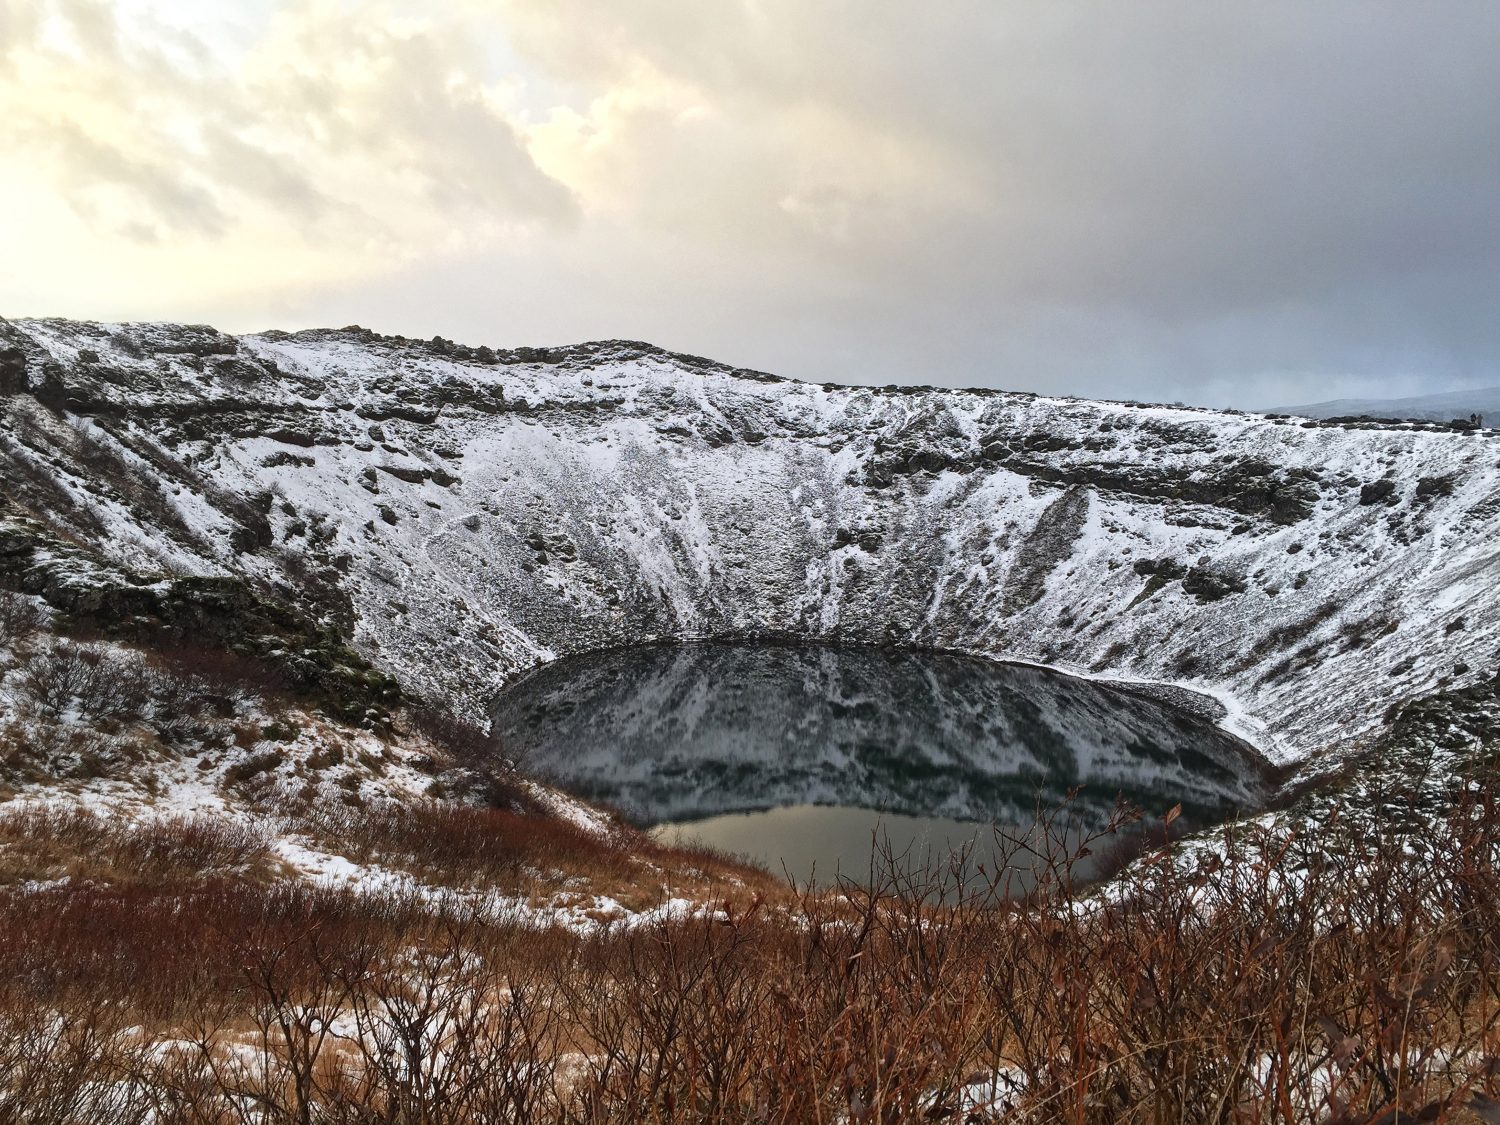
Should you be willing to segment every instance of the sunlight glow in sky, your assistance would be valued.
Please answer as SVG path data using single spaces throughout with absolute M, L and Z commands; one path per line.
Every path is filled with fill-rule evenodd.
M 0 315 L 204 321 L 235 331 L 345 324 L 501 346 L 624 336 L 813 380 L 963 384 L 1251 406 L 1358 395 L 1397 395 L 1500 383 L 1500 143 L 1500 7 L 1477 0 L 1422 6 L 1378 0 L 1270 0 L 1252 5 L 964 0 L 935 9 L 887 0 L 458 0 L 443 4 L 341 0 L 0 0 Z

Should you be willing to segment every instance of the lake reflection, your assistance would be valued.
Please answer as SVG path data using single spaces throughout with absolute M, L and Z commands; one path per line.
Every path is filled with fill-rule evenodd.
M 749 643 L 711 643 L 624 649 L 565 660 L 540 669 L 504 692 L 496 712 L 495 734 L 527 768 L 586 798 L 604 801 L 640 825 L 691 825 L 690 835 L 780 868 L 785 851 L 863 871 L 877 824 L 893 837 L 943 847 L 958 825 L 970 839 L 973 821 L 1027 827 L 1038 809 L 1059 805 L 1076 788 L 1071 814 L 1085 829 L 1104 825 L 1119 796 L 1154 816 L 1181 802 L 1185 819 L 1201 826 L 1259 806 L 1266 793 L 1259 756 L 1204 718 L 1119 688 L 1039 669 L 947 654 L 894 650 Z
M 952 856 L 963 853 L 968 859 L 968 883 L 980 877 L 976 867 L 983 863 L 990 872 L 997 871 L 1005 856 L 988 825 L 939 817 L 906 815 L 857 807 L 796 805 L 755 812 L 722 814 L 700 820 L 658 825 L 652 832 L 660 841 L 675 845 L 707 844 L 733 855 L 746 856 L 803 885 L 815 880 L 825 886 L 843 878 L 865 879 L 871 872 L 872 859 L 889 855 L 900 869 L 946 869 Z M 1032 880 L 1015 875 L 1011 884 L 1023 890 Z

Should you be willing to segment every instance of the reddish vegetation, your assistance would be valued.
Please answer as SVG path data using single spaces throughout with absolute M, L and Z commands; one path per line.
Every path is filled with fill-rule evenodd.
M 139 822 L 105 818 L 75 806 L 24 806 L 0 815 L 0 881 L 69 879 L 155 886 L 164 883 L 231 875 L 265 874 L 269 861 L 269 840 L 264 833 L 222 817 L 207 815 L 174 816 Z
M 640 905 L 650 905 L 649 895 L 659 893 L 662 877 L 669 872 L 672 883 L 686 889 L 703 888 L 730 880 L 771 890 L 777 885 L 763 872 L 740 865 L 712 852 L 662 848 L 649 837 L 618 826 L 608 838 L 584 830 L 569 821 L 509 810 L 430 802 L 404 806 L 389 805 L 361 810 L 338 808 L 307 815 L 305 822 L 316 836 L 350 858 L 412 873 L 431 886 L 492 888 L 512 892 L 573 879 L 582 881 L 592 893 L 608 893 Z
M 149 861 L 171 877 L 0 895 L 0 1120 L 45 1122 L 940 1121 L 1070 1121 L 1378 1122 L 1495 1120 L 1500 1102 L 1500 806 L 1493 794 L 1468 798 L 1433 826 L 1354 837 L 1328 825 L 1316 841 L 1245 830 L 1199 861 L 1175 844 L 1144 856 L 1103 896 L 1088 897 L 1070 878 L 1077 856 L 1048 862 L 1026 902 L 1004 901 L 1007 872 L 993 872 L 960 894 L 954 872 L 913 871 L 885 861 L 875 887 L 748 896 L 696 915 L 580 934 L 478 917 L 459 895 L 442 904 L 251 881 L 183 879 L 187 865 Z M 464 872 L 540 861 L 590 868 L 613 861 L 574 829 L 512 814 L 428 809 L 370 817 L 354 847 L 465 883 Z M 203 857 L 201 833 L 172 829 L 181 846 Z M 31 828 L 63 837 L 87 826 L 36 823 Z M 660 865 L 701 861 L 658 852 Z

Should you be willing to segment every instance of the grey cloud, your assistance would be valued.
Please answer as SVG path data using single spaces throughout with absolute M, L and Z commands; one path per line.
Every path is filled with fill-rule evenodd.
M 126 104 L 148 95 L 192 102 L 198 127 L 189 144 L 165 132 L 127 153 L 90 134 L 65 139 L 71 189 L 108 182 L 141 202 L 137 233 L 163 237 L 225 229 L 240 198 L 253 197 L 323 244 L 371 236 L 358 199 L 280 152 L 308 152 L 418 186 L 457 246 L 491 219 L 527 224 L 537 239 L 494 240 L 458 255 L 404 245 L 400 271 L 332 292 L 293 291 L 278 280 L 219 314 L 234 327 L 263 327 L 294 306 L 303 323 L 359 321 L 389 330 L 505 344 L 626 335 L 814 379 L 988 384 L 1039 390 L 1252 405 L 1500 382 L 1500 66 L 1500 7 L 1487 0 L 1337 0 L 1207 4 L 1197 0 L 959 0 L 933 7 L 896 0 L 809 4 L 802 0 L 465 0 L 393 30 L 382 6 L 283 0 L 271 56 L 253 81 L 179 66 L 137 41 L 116 49 L 98 3 L 67 0 L 92 29 L 100 81 Z M 581 115 L 649 73 L 668 79 L 669 96 L 618 102 L 578 193 L 541 171 L 512 122 L 489 103 L 480 82 L 497 80 L 495 42 L 522 59 L 550 101 L 529 108 L 542 120 L 556 91 Z M 0 53 L 11 35 L 34 32 L 36 7 L 0 0 Z
M 104 0 L 55 0 L 56 9 L 64 16 L 86 53 L 98 60 L 116 60 L 120 53 L 119 31 L 111 4 Z
M 289 218 L 305 225 L 315 222 L 340 206 L 322 191 L 295 166 L 295 159 L 285 154 L 274 153 L 245 141 L 224 127 L 213 124 L 204 130 L 204 139 L 209 161 L 219 179 L 270 203 Z
M 1373 0 L 1208 5 L 1187 2 L 954 4 L 932 9 L 886 0 L 853 7 L 768 0 L 754 6 L 575 3 L 527 6 L 522 45 L 587 89 L 591 72 L 614 78 L 638 58 L 707 92 L 726 114 L 725 128 L 751 133 L 808 105 L 858 124 L 871 137 L 936 152 L 979 185 L 980 205 L 917 209 L 912 220 L 827 251 L 865 290 L 870 316 L 848 330 L 883 336 L 891 324 L 941 323 L 961 340 L 954 376 L 1150 395 L 1157 386 L 1185 395 L 1231 373 L 1278 383 L 1311 371 L 1376 383 L 1424 365 L 1433 381 L 1495 378 L 1500 362 L 1500 201 L 1500 67 L 1494 66 L 1500 7 L 1466 0 L 1432 7 Z M 784 168 L 756 160 L 699 172 L 688 163 L 657 171 L 689 191 L 730 174 L 775 178 Z M 765 214 L 736 219 L 746 229 L 764 230 Z M 995 373 L 991 365 L 1025 359 L 1025 368 Z M 871 354 L 872 369 L 893 366 Z
M 133 217 L 120 223 L 119 231 L 139 241 L 149 241 L 159 233 L 153 223 L 171 233 L 211 237 L 223 235 L 230 221 L 212 192 L 186 179 L 180 170 L 166 164 L 138 159 L 66 122 L 54 125 L 46 131 L 45 142 L 59 160 L 64 193 L 78 210 L 90 215 L 96 208 L 94 193 L 100 189 L 117 189 L 151 221 Z
M 485 218 L 566 226 L 577 219 L 572 193 L 536 168 L 515 130 L 480 99 L 473 81 L 455 82 L 472 53 L 452 24 L 397 35 L 359 9 L 301 1 L 281 5 L 280 17 L 293 40 L 294 54 L 260 81 L 248 80 L 188 31 L 167 27 L 104 0 L 0 0 L 0 42 L 65 73 L 75 97 L 26 103 L 0 129 L 11 141 L 10 159 L 49 156 L 60 195 L 93 224 L 140 243 L 158 238 L 220 237 L 237 227 L 247 200 L 266 205 L 318 245 L 399 242 L 400 234 L 366 210 L 346 174 L 337 185 L 319 179 L 329 153 L 359 154 L 395 187 L 414 180 L 455 225 L 481 212 Z M 107 135 L 98 120 L 68 117 L 79 102 L 129 113 L 128 135 Z M 41 36 L 43 13 L 69 30 L 80 57 L 56 53 Z
M 40 23 L 40 11 L 30 0 L 0 0 L 0 59 L 6 59 L 20 48 L 34 41 L 38 32 Z

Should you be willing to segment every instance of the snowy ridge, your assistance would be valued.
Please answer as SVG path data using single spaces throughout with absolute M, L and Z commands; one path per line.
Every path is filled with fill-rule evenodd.
M 348 603 L 356 648 L 411 689 L 480 715 L 503 683 L 555 656 L 664 637 L 785 635 L 939 647 L 1046 664 L 1095 676 L 1187 686 L 1223 701 L 1232 726 L 1274 757 L 1292 759 L 1373 736 L 1392 702 L 1491 675 L 1500 635 L 1500 445 L 1490 433 L 1333 426 L 1243 414 L 985 392 L 828 387 L 778 380 L 621 341 L 512 353 L 378 337 L 362 330 L 229 337 L 201 327 L 0 321 L 0 369 L 24 372 L 1 401 L 0 462 L 10 506 L 138 571 L 242 576 L 299 590 L 335 588 Z

